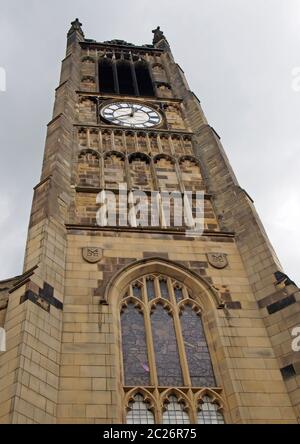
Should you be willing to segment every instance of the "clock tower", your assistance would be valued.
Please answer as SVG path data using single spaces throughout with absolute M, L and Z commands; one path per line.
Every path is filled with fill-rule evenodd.
M 138 45 L 119 40 L 100 42 L 85 38 L 81 23 L 76 18 L 68 32 L 66 56 L 62 63 L 61 77 L 56 93 L 53 115 L 48 127 L 41 179 L 34 190 L 23 275 L 0 283 L 0 327 L 6 331 L 6 351 L 0 354 L 0 423 L 118 423 L 151 424 L 298 423 L 300 415 L 300 356 L 292 346 L 294 328 L 300 326 L 300 290 L 284 273 L 257 215 L 251 198 L 239 184 L 231 168 L 217 133 L 207 122 L 198 98 L 190 89 L 183 71 L 174 59 L 167 39 L 159 27 L 154 30 L 153 44 Z

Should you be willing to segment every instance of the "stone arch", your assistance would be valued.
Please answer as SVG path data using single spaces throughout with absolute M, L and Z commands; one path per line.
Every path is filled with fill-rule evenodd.
M 150 164 L 151 160 L 150 156 L 147 155 L 147 154 L 139 152 L 135 153 L 131 153 L 128 157 L 129 163 L 130 163 L 136 159 L 140 159 L 144 161 L 149 164 Z
M 145 410 L 147 409 L 152 414 L 153 418 L 153 424 L 157 415 L 157 410 L 158 410 L 156 401 L 152 394 L 146 389 L 144 388 L 138 387 L 131 390 L 125 395 L 124 402 L 125 409 L 124 410 L 124 418 L 123 423 L 127 423 L 127 421 L 128 415 L 131 410 L 130 405 L 135 403 L 136 402 L 136 398 L 139 394 L 143 399 L 143 403 L 145 404 Z
M 224 424 L 224 402 L 220 395 L 213 390 L 209 389 L 204 389 L 197 393 L 195 397 L 195 407 L 197 414 L 197 424 Z
M 77 180 L 79 185 L 84 186 L 92 187 L 96 187 L 96 188 L 100 186 L 100 156 L 98 152 L 92 149 L 84 149 L 80 151 L 78 156 L 77 169 Z
M 112 150 L 105 153 L 104 156 L 104 174 L 105 188 L 110 189 L 118 189 L 119 185 L 126 182 L 125 163 L 125 157 L 124 153 Z
M 125 160 L 125 156 L 126 157 L 124 153 L 119 151 L 114 150 L 110 150 L 112 151 L 105 152 L 103 158 L 104 156 L 104 159 L 111 156 L 112 155 L 114 155 L 123 159 L 124 160 Z
M 207 388 L 205 388 L 197 393 L 195 396 L 195 402 L 197 406 L 205 396 L 209 397 L 211 400 L 211 402 L 217 404 L 220 410 L 223 411 L 224 407 L 224 401 L 222 397 L 215 391 L 211 389 Z
M 79 99 L 79 112 L 80 120 L 85 123 L 90 123 L 95 124 L 97 121 L 97 99 L 93 97 L 88 96 L 84 96 Z
M 149 403 L 152 409 L 155 405 L 155 400 L 153 396 L 147 389 L 140 387 L 136 387 L 128 392 L 125 397 L 125 405 L 127 406 L 130 402 L 134 400 L 134 396 L 139 393 L 143 395 L 144 397 L 144 401 Z
M 178 160 L 179 164 L 180 164 L 185 161 L 188 161 L 193 162 L 200 166 L 200 160 L 195 157 L 196 156 L 190 155 L 183 155 L 181 156 L 180 156 Z
M 112 138 L 112 130 L 108 129 L 106 129 L 101 132 L 102 142 L 102 146 L 103 152 L 109 152 L 111 151 L 113 147 Z
M 200 161 L 196 157 L 189 155 L 184 155 L 179 158 L 179 165 L 181 173 L 182 182 L 186 191 L 191 191 L 195 192 L 198 191 L 203 190 L 204 186 L 201 172 L 201 168 Z
M 142 275 L 146 274 L 157 273 L 164 274 L 178 280 L 192 290 L 191 298 L 197 301 L 202 310 L 209 310 L 222 307 L 222 302 L 218 293 L 204 278 L 199 276 L 193 271 L 180 264 L 169 260 L 154 256 L 154 257 L 137 261 L 128 265 L 116 273 L 109 282 L 106 288 L 103 302 L 109 303 L 114 302 L 116 297 L 119 301 L 123 293 L 125 288 L 133 281 L 137 279 Z
M 126 289 L 134 282 L 147 275 L 156 274 L 164 275 L 180 282 L 191 290 L 191 298 L 194 298 L 203 312 L 207 312 L 207 319 L 215 319 L 215 314 L 220 305 L 220 299 L 216 291 L 204 279 L 182 265 L 164 258 L 153 257 L 134 262 L 128 265 L 114 275 L 107 285 L 104 297 L 103 304 L 109 304 L 112 315 L 112 324 L 114 329 L 114 333 L 117 339 L 116 344 L 121 340 L 121 317 L 122 301 L 126 293 Z M 119 346 L 114 347 L 115 367 L 118 373 L 117 375 L 118 383 L 121 388 L 123 377 L 123 356 Z M 122 406 L 119 412 L 126 410 L 126 403 L 124 407 L 124 397 L 121 390 L 117 390 L 116 393 L 118 406 Z M 222 377 L 218 365 L 218 359 L 214 352 L 214 347 L 212 347 L 212 355 L 213 365 L 220 381 Z M 143 306 L 137 299 L 131 301 L 136 304 L 139 311 Z M 174 382 L 174 388 L 183 386 Z M 216 325 L 216 335 L 220 334 Z M 210 335 L 213 335 L 210 328 L 208 331 Z M 190 406 L 195 401 L 190 400 Z M 212 337 L 210 336 L 210 343 L 212 343 Z M 161 406 L 158 406 L 161 412 Z
M 79 153 L 79 158 L 84 156 L 90 154 L 98 158 L 99 159 L 100 159 L 100 155 L 97 151 L 90 148 L 86 148 L 88 149 L 82 149 Z
M 89 56 L 85 56 L 81 59 L 82 63 L 87 63 L 85 62 L 91 63 L 95 63 L 95 59 L 93 57 Z
M 81 87 L 83 91 L 94 91 L 96 90 L 96 86 L 95 77 L 92 75 L 83 75 L 81 79 Z
M 173 164 L 177 163 L 176 162 L 176 159 L 172 156 L 168 154 L 162 153 L 159 154 L 154 156 L 153 159 L 154 163 L 156 163 L 162 159 L 165 159 L 169 161 Z
M 136 152 L 138 153 L 133 153 L 128 156 L 130 171 L 132 189 L 139 190 L 149 190 L 153 189 L 153 181 L 151 169 L 151 159 L 146 153 Z
M 171 98 L 173 95 L 171 85 L 166 82 L 157 82 L 156 85 L 158 93 L 159 96 L 163 98 Z
M 167 191 L 171 192 L 180 190 L 179 180 L 177 170 L 176 161 L 171 155 L 162 153 L 155 156 L 153 160 L 157 178 L 159 188 L 163 191 Z
M 165 71 L 164 67 L 161 63 L 155 62 L 157 63 L 152 64 L 152 73 L 153 77 L 156 82 L 166 82 L 167 80 L 166 72 Z

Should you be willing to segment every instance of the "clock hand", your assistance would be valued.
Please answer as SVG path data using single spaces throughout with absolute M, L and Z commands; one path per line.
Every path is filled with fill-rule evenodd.
M 134 117 L 136 111 L 133 105 L 131 108 L 132 112 L 131 113 L 131 117 Z
M 125 114 L 119 114 L 118 116 L 118 114 L 114 116 L 115 118 L 130 117 L 132 116 L 132 113 L 127 114 L 129 113 Z
M 126 114 L 117 116 L 115 117 L 119 119 L 122 118 L 126 117 L 130 117 L 133 115 L 131 114 Z

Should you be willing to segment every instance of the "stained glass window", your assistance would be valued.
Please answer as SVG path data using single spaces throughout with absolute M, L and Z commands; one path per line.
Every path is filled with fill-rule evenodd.
M 122 335 L 123 365 L 124 367 L 125 385 L 129 386 L 144 385 L 150 385 L 150 376 L 148 360 L 144 320 L 143 314 L 139 312 L 137 308 L 135 308 L 133 304 L 128 304 L 128 306 L 124 311 L 121 317 Z
M 166 280 L 161 280 L 160 283 L 161 296 L 166 299 L 168 300 L 169 298 L 169 294 L 167 282 Z
M 204 403 L 200 405 L 197 419 L 199 424 L 224 424 L 224 418 L 222 414 L 218 410 L 218 406 L 214 403 L 212 403 L 211 397 L 205 396 L 202 401 Z
M 147 281 L 147 293 L 148 299 L 149 301 L 153 300 L 156 296 L 155 293 L 155 289 L 154 280 L 150 278 L 148 278 Z
M 129 404 L 129 410 L 127 416 L 127 424 L 154 424 L 154 418 L 153 413 L 149 410 L 149 406 L 144 401 L 144 397 L 140 394 L 136 394 L 134 397 L 134 401 Z
M 183 381 L 182 374 L 174 326 L 173 317 L 159 304 L 155 309 L 151 317 L 152 323 L 152 330 L 155 353 L 156 365 L 157 373 L 160 385 L 165 386 L 183 386 Z
M 136 296 L 136 298 L 141 300 L 142 298 L 142 290 L 139 284 L 135 284 L 133 287 L 133 294 L 135 298 Z
M 183 310 L 181 318 L 182 332 L 186 353 L 192 385 L 196 387 L 212 387 L 216 386 L 211 360 L 209 352 L 201 318 L 193 309 L 189 304 Z
M 183 295 L 182 288 L 178 287 L 175 287 L 174 289 L 174 293 L 177 304 L 178 303 L 183 299 Z
M 150 274 L 139 277 L 125 288 L 123 294 L 125 299 L 131 295 L 140 300 L 128 303 L 125 307 L 126 301 L 122 302 L 121 326 L 122 332 L 122 345 L 125 394 L 128 389 L 140 387 L 133 399 L 127 406 L 127 423 L 134 424 L 154 424 L 156 416 L 162 419 L 164 424 L 189 424 L 192 418 L 196 418 L 200 424 L 224 424 L 224 419 L 217 404 L 211 401 L 218 398 L 222 390 L 216 390 L 217 384 L 215 380 L 212 364 L 199 307 L 195 299 L 191 299 L 192 291 L 177 279 L 154 272 Z M 165 394 L 166 388 L 180 389 L 184 395 L 179 398 L 174 390 L 166 401 Z M 196 406 L 193 401 L 200 398 L 203 387 L 208 388 L 208 393 Z M 144 400 L 146 391 L 154 402 L 151 406 Z M 161 301 L 153 305 L 153 300 L 161 297 Z M 186 398 L 188 401 L 186 405 L 182 400 Z M 179 303 L 186 301 L 184 307 Z M 169 294 L 169 288 L 175 290 Z
M 177 397 L 175 396 L 170 396 L 168 400 L 169 402 L 165 403 L 164 408 L 165 406 L 165 410 L 163 414 L 163 424 L 190 424 L 189 414 L 185 410 L 184 412 L 184 407 L 183 403 L 179 403 Z

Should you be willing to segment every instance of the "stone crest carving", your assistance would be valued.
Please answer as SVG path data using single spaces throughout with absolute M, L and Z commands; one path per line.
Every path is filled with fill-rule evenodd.
M 84 260 L 89 263 L 97 263 L 102 259 L 103 255 L 103 251 L 101 248 L 95 247 L 85 247 L 87 248 L 83 248 L 82 253 Z
M 226 254 L 222 253 L 208 253 L 207 256 L 209 264 L 215 268 L 219 269 L 223 269 L 227 267 L 228 265 L 228 259 Z

